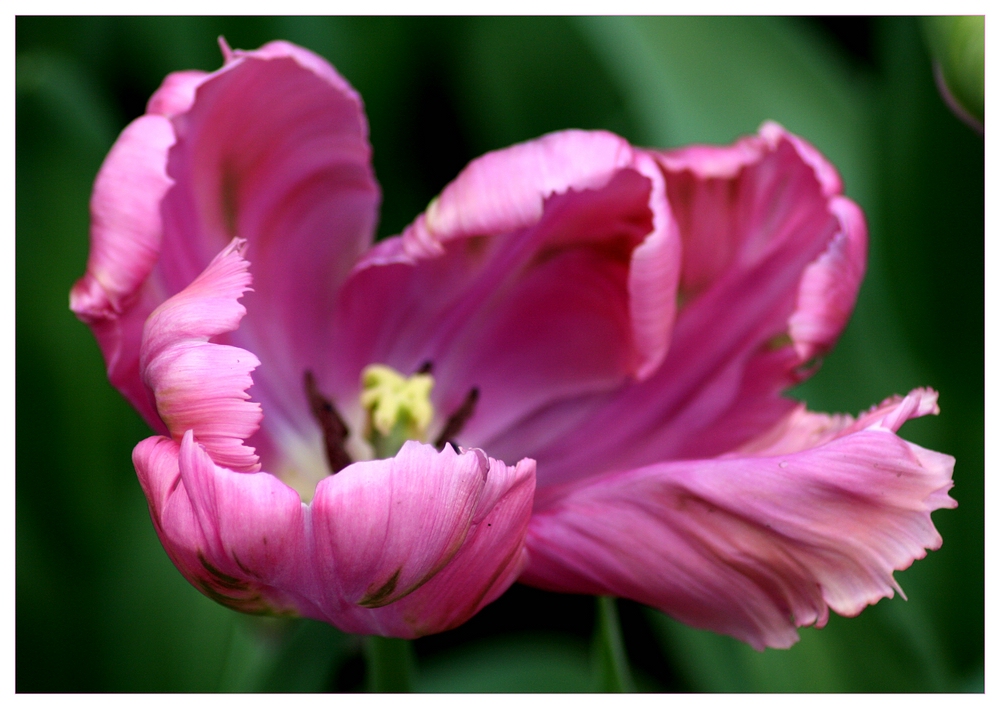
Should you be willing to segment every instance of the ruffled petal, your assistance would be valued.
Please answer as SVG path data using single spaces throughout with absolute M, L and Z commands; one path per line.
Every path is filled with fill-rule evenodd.
M 628 469 L 668 459 L 713 457 L 734 449 L 773 427 L 795 406 L 779 394 L 809 374 L 803 365 L 830 348 L 847 321 L 864 271 L 867 234 L 862 214 L 853 203 L 833 192 L 841 185 L 834 169 L 813 148 L 773 124 L 766 124 L 759 134 L 726 148 L 697 147 L 655 155 L 665 171 L 668 194 L 684 245 L 680 292 L 681 304 L 668 357 L 649 379 L 621 388 L 612 394 L 592 395 L 558 403 L 481 444 L 502 457 L 527 455 L 539 461 L 542 484 L 556 484 L 604 471 Z
M 672 327 L 679 262 L 679 238 L 665 198 L 663 176 L 651 158 L 634 152 L 625 141 L 609 134 L 566 131 L 476 159 L 398 239 L 382 242 L 364 257 L 345 286 L 338 305 L 339 381 L 328 383 L 342 401 L 355 399 L 358 375 L 365 365 L 379 361 L 407 373 L 430 361 L 436 378 L 435 403 L 443 418 L 459 407 L 472 387 L 480 391 L 480 406 L 491 415 L 470 418 L 461 440 L 482 441 L 548 403 L 585 392 L 606 391 L 631 378 L 646 376 L 665 355 Z
M 256 393 L 269 409 L 269 422 L 283 430 L 312 425 L 307 402 L 300 387 L 305 369 L 321 371 L 329 366 L 329 315 L 338 286 L 372 236 L 380 194 L 371 169 L 367 124 L 359 97 L 323 58 L 284 42 L 274 42 L 254 51 L 232 51 L 223 43 L 226 65 L 215 73 L 179 72 L 170 75 L 150 100 L 146 114 L 128 127 L 113 148 L 94 187 L 91 255 L 87 273 L 72 291 L 71 307 L 95 332 L 109 367 L 109 378 L 157 430 L 166 431 L 138 369 L 143 320 L 164 300 L 187 286 L 235 235 L 248 239 L 257 287 L 249 319 L 232 343 L 254 350 L 269 365 Z
M 241 255 L 246 242 L 235 238 L 186 289 L 166 301 L 150 315 L 145 328 L 140 359 L 143 379 L 154 394 L 159 414 L 176 442 L 191 429 L 216 462 L 233 470 L 252 471 L 260 469 L 253 449 L 242 443 L 257 430 L 263 416 L 260 404 L 250 401 L 246 391 L 253 383 L 251 373 L 260 363 L 252 353 L 237 347 L 210 343 L 209 339 L 235 330 L 246 312 L 238 300 L 250 286 L 249 264 Z
M 168 171 L 176 184 L 163 201 L 165 237 L 159 269 L 172 292 L 187 285 L 234 235 L 248 240 L 247 257 L 253 264 L 255 291 L 246 301 L 250 314 L 231 342 L 254 352 L 266 366 L 254 392 L 268 412 L 267 425 L 275 431 L 305 430 L 314 425 L 302 384 L 304 371 L 313 371 L 319 379 L 331 365 L 330 315 L 337 288 L 372 237 L 380 194 L 371 168 L 367 125 L 359 96 L 321 57 L 284 42 L 271 42 L 257 51 L 229 51 L 225 66 L 198 86 L 191 109 L 172 118 L 178 139 L 169 156 Z
M 323 611 L 340 627 L 350 631 L 409 637 L 438 631 L 464 621 L 491 597 L 513 582 L 527 524 L 533 487 L 533 464 L 526 461 L 512 469 L 477 450 L 458 454 L 448 446 L 442 451 L 412 441 L 405 444 L 395 458 L 357 463 L 320 483 L 311 504 L 318 576 L 322 581 Z M 436 593 L 409 597 L 449 567 L 450 587 L 435 583 Z M 498 529 L 479 530 L 484 522 L 488 525 L 496 518 Z
M 936 391 L 926 388 L 912 390 L 906 397 L 892 396 L 856 418 L 845 414 L 827 414 L 807 411 L 804 405 L 799 405 L 769 431 L 748 442 L 727 456 L 743 457 L 751 455 L 772 456 L 796 452 L 821 445 L 838 437 L 875 426 L 895 433 L 908 419 L 939 414 Z
M 657 607 L 688 624 L 735 636 L 757 648 L 788 647 L 797 640 L 796 626 L 826 623 L 829 608 L 848 617 L 900 589 L 891 575 L 942 544 L 929 514 L 936 509 L 957 505 L 949 495 L 954 459 L 901 440 L 892 432 L 904 419 L 931 411 L 925 393 L 919 392 L 862 416 L 867 427 L 842 426 L 838 436 L 816 447 L 780 455 L 668 462 L 541 492 L 528 533 L 529 567 L 520 580 L 551 590 L 619 595 Z

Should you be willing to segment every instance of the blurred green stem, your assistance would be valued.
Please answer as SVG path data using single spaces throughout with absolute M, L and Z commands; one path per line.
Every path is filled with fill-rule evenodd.
M 365 644 L 365 654 L 367 674 L 367 687 L 369 692 L 386 693 L 412 692 L 415 674 L 415 658 L 411 642 L 406 640 L 376 636 L 367 636 Z
M 631 673 L 629 668 L 619 622 L 615 598 L 606 596 L 596 597 L 597 607 L 597 615 L 593 646 L 596 692 L 634 692 L 635 688 Z

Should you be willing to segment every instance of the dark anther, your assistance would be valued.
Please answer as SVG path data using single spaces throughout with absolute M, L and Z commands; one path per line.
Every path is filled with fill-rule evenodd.
M 322 429 L 324 437 L 325 449 L 328 464 L 333 475 L 353 462 L 345 449 L 344 444 L 349 434 L 349 430 L 329 399 L 325 397 L 318 391 L 313 373 L 307 370 L 304 376 L 305 388 L 312 412 Z
M 431 360 L 425 360 L 415 372 L 417 374 L 428 374 L 432 373 L 433 368 L 433 364 Z
M 473 415 L 479 396 L 479 392 L 478 387 L 473 387 L 469 392 L 461 405 L 448 419 L 443 430 L 436 440 L 434 445 L 438 450 L 442 450 L 447 443 L 451 442 L 451 439 L 458 435 L 468 420 Z

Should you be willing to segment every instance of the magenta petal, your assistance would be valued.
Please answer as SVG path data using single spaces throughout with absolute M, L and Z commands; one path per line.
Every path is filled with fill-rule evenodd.
M 330 313 L 337 288 L 372 237 L 380 195 L 371 168 L 367 124 L 358 95 L 322 58 L 287 43 L 275 42 L 255 51 L 234 51 L 224 67 L 199 85 L 191 109 L 173 119 L 178 138 L 169 158 L 168 171 L 176 183 L 163 202 L 165 237 L 160 270 L 171 291 L 184 287 L 233 236 L 247 239 L 247 257 L 253 264 L 255 292 L 246 299 L 250 315 L 231 341 L 254 352 L 265 365 L 255 393 L 268 412 L 268 426 L 305 429 L 313 424 L 301 385 L 305 370 L 314 371 L 320 380 L 331 365 Z
M 179 72 L 169 75 L 147 105 L 147 113 L 124 131 L 101 171 L 93 196 L 92 248 L 87 273 L 74 289 L 70 306 L 94 330 L 108 363 L 110 379 L 159 431 L 163 431 L 149 392 L 140 380 L 138 361 L 142 322 L 156 306 L 188 285 L 235 235 L 247 239 L 258 291 L 252 296 L 252 316 L 234 339 L 268 362 L 267 375 L 258 385 L 257 397 L 268 403 L 270 422 L 287 426 L 311 421 L 300 387 L 305 369 L 323 370 L 329 366 L 329 314 L 336 289 L 371 238 L 380 194 L 371 171 L 367 124 L 358 94 L 321 57 L 287 43 L 275 42 L 255 51 L 227 51 L 227 63 L 217 73 Z
M 832 192 L 840 185 L 835 171 L 807 143 L 768 123 L 759 134 L 722 149 L 700 146 L 655 155 L 665 170 L 667 191 L 684 246 L 680 293 L 683 303 L 676 320 L 670 352 L 651 378 L 611 394 L 562 402 L 487 442 L 492 453 L 526 455 L 539 461 L 543 484 L 560 483 L 609 470 L 629 469 L 668 459 L 712 457 L 734 449 L 773 427 L 794 406 L 779 393 L 804 377 L 805 362 L 829 349 L 846 323 L 864 271 L 867 234 L 862 214 L 852 202 Z
M 409 442 L 395 459 L 355 464 L 320 484 L 312 505 L 303 505 L 295 492 L 268 473 L 237 473 L 216 465 L 189 430 L 180 443 L 154 436 L 137 445 L 133 458 L 158 536 L 172 561 L 191 583 L 212 599 L 241 611 L 302 615 L 330 622 L 349 632 L 411 638 L 448 629 L 462 623 L 514 582 L 526 562 L 524 546 L 534 487 L 534 463 L 526 460 L 511 468 L 477 450 L 457 454 Z
M 942 544 L 929 513 L 956 504 L 948 495 L 954 459 L 904 441 L 891 432 L 904 418 L 928 411 L 926 396 L 917 393 L 880 412 L 866 428 L 847 433 L 814 448 L 777 456 L 668 462 L 544 492 L 529 527 L 528 544 L 531 563 L 521 580 L 547 589 L 619 595 L 652 605 L 688 624 L 732 635 L 757 647 L 788 647 L 797 640 L 796 626 L 825 624 L 829 608 L 848 616 L 900 589 L 891 575 Z
M 218 255 L 188 287 L 165 302 L 150 315 L 145 327 L 140 359 L 143 379 L 154 393 L 158 413 L 176 441 L 191 429 L 217 463 L 235 470 L 252 471 L 260 468 L 253 448 L 243 445 L 243 441 L 256 431 L 262 418 L 261 405 L 250 401 L 246 391 L 253 383 L 250 374 L 260 363 L 253 354 L 240 348 L 207 342 L 210 338 L 235 330 L 246 311 L 237 301 L 250 286 L 248 263 L 240 256 L 246 242 L 236 239 Z
M 804 362 L 819 353 L 824 353 L 830 349 L 845 326 L 853 310 L 865 269 L 867 248 L 867 229 L 863 215 L 856 204 L 843 197 L 834 197 L 829 206 L 840 222 L 840 229 L 823 254 L 806 268 L 800 285 L 796 309 L 788 321 L 789 333 L 799 358 Z
M 596 391 L 605 391 L 650 373 L 666 354 L 675 310 L 680 241 L 666 201 L 663 175 L 650 157 L 635 153 L 624 141 L 608 134 L 567 131 L 484 156 L 470 164 L 400 239 L 384 241 L 365 255 L 344 287 L 338 305 L 339 381 L 329 384 L 341 400 L 355 399 L 359 372 L 370 362 L 383 362 L 407 373 L 430 361 L 436 378 L 435 405 L 445 417 L 459 406 L 473 387 L 480 391 L 479 409 L 490 412 L 470 419 L 460 440 L 483 442 L 553 401 Z
M 464 543 L 448 565 L 426 583 L 393 605 L 375 612 L 392 612 L 395 624 L 402 618 L 409 624 L 413 634 L 419 636 L 458 626 L 502 594 L 518 577 L 527 563 L 528 555 L 524 546 L 535 488 L 535 462 L 524 459 L 512 468 L 500 461 L 489 459 L 490 472 Z
M 630 169 L 650 180 L 645 204 L 652 222 L 644 228 L 641 241 L 630 254 L 628 293 L 633 338 L 638 357 L 635 372 L 640 379 L 649 376 L 667 352 L 676 307 L 675 290 L 680 268 L 680 240 L 666 197 L 663 176 L 654 161 L 617 136 L 606 132 L 567 130 L 487 154 L 470 163 L 403 235 L 403 249 L 415 258 L 443 255 L 447 242 L 487 235 L 498 235 L 531 227 L 541 221 L 553 196 L 606 189 L 620 171 Z M 579 218 L 552 225 L 556 231 L 538 246 L 552 247 L 580 241 L 612 242 L 630 227 L 620 221 L 621 205 L 606 201 L 605 215 L 597 208 L 592 209 L 590 223 Z M 633 229 L 646 217 L 637 217 Z M 620 196 L 628 201 L 627 191 Z

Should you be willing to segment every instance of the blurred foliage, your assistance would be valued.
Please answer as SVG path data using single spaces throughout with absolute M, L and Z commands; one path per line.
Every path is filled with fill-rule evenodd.
M 985 16 L 924 17 L 923 25 L 935 63 L 940 66 L 942 77 L 951 95 L 963 109 L 975 119 L 981 129 L 984 116 L 985 92 Z
M 89 188 L 106 151 L 170 70 L 218 68 L 217 35 L 248 49 L 278 37 L 297 42 L 329 58 L 364 96 L 384 202 L 379 235 L 398 233 L 472 156 L 567 127 L 610 129 L 641 145 L 728 142 L 770 117 L 815 143 L 842 170 L 848 194 L 865 208 L 871 231 L 870 269 L 852 323 L 819 374 L 794 392 L 816 409 L 856 412 L 891 394 L 926 384 L 941 390 L 942 416 L 908 423 L 905 436 L 956 456 L 956 510 L 934 514 L 945 546 L 896 576 L 910 598 L 885 600 L 853 619 L 833 617 L 825 630 L 806 629 L 792 650 L 756 652 L 736 641 L 686 627 L 630 602 L 618 602 L 624 646 L 639 691 L 983 691 L 984 239 L 984 142 L 950 113 L 938 95 L 917 19 L 903 18 L 821 21 L 772 18 L 18 18 L 16 22 L 16 554 L 16 679 L 18 691 L 359 691 L 366 685 L 361 641 L 320 623 L 243 617 L 211 602 L 181 579 L 158 544 L 129 458 L 147 428 L 106 381 L 97 344 L 67 309 L 67 291 L 86 266 Z M 594 600 L 515 587 L 463 627 L 417 641 L 417 688 L 426 691 L 589 691 L 600 671 Z

